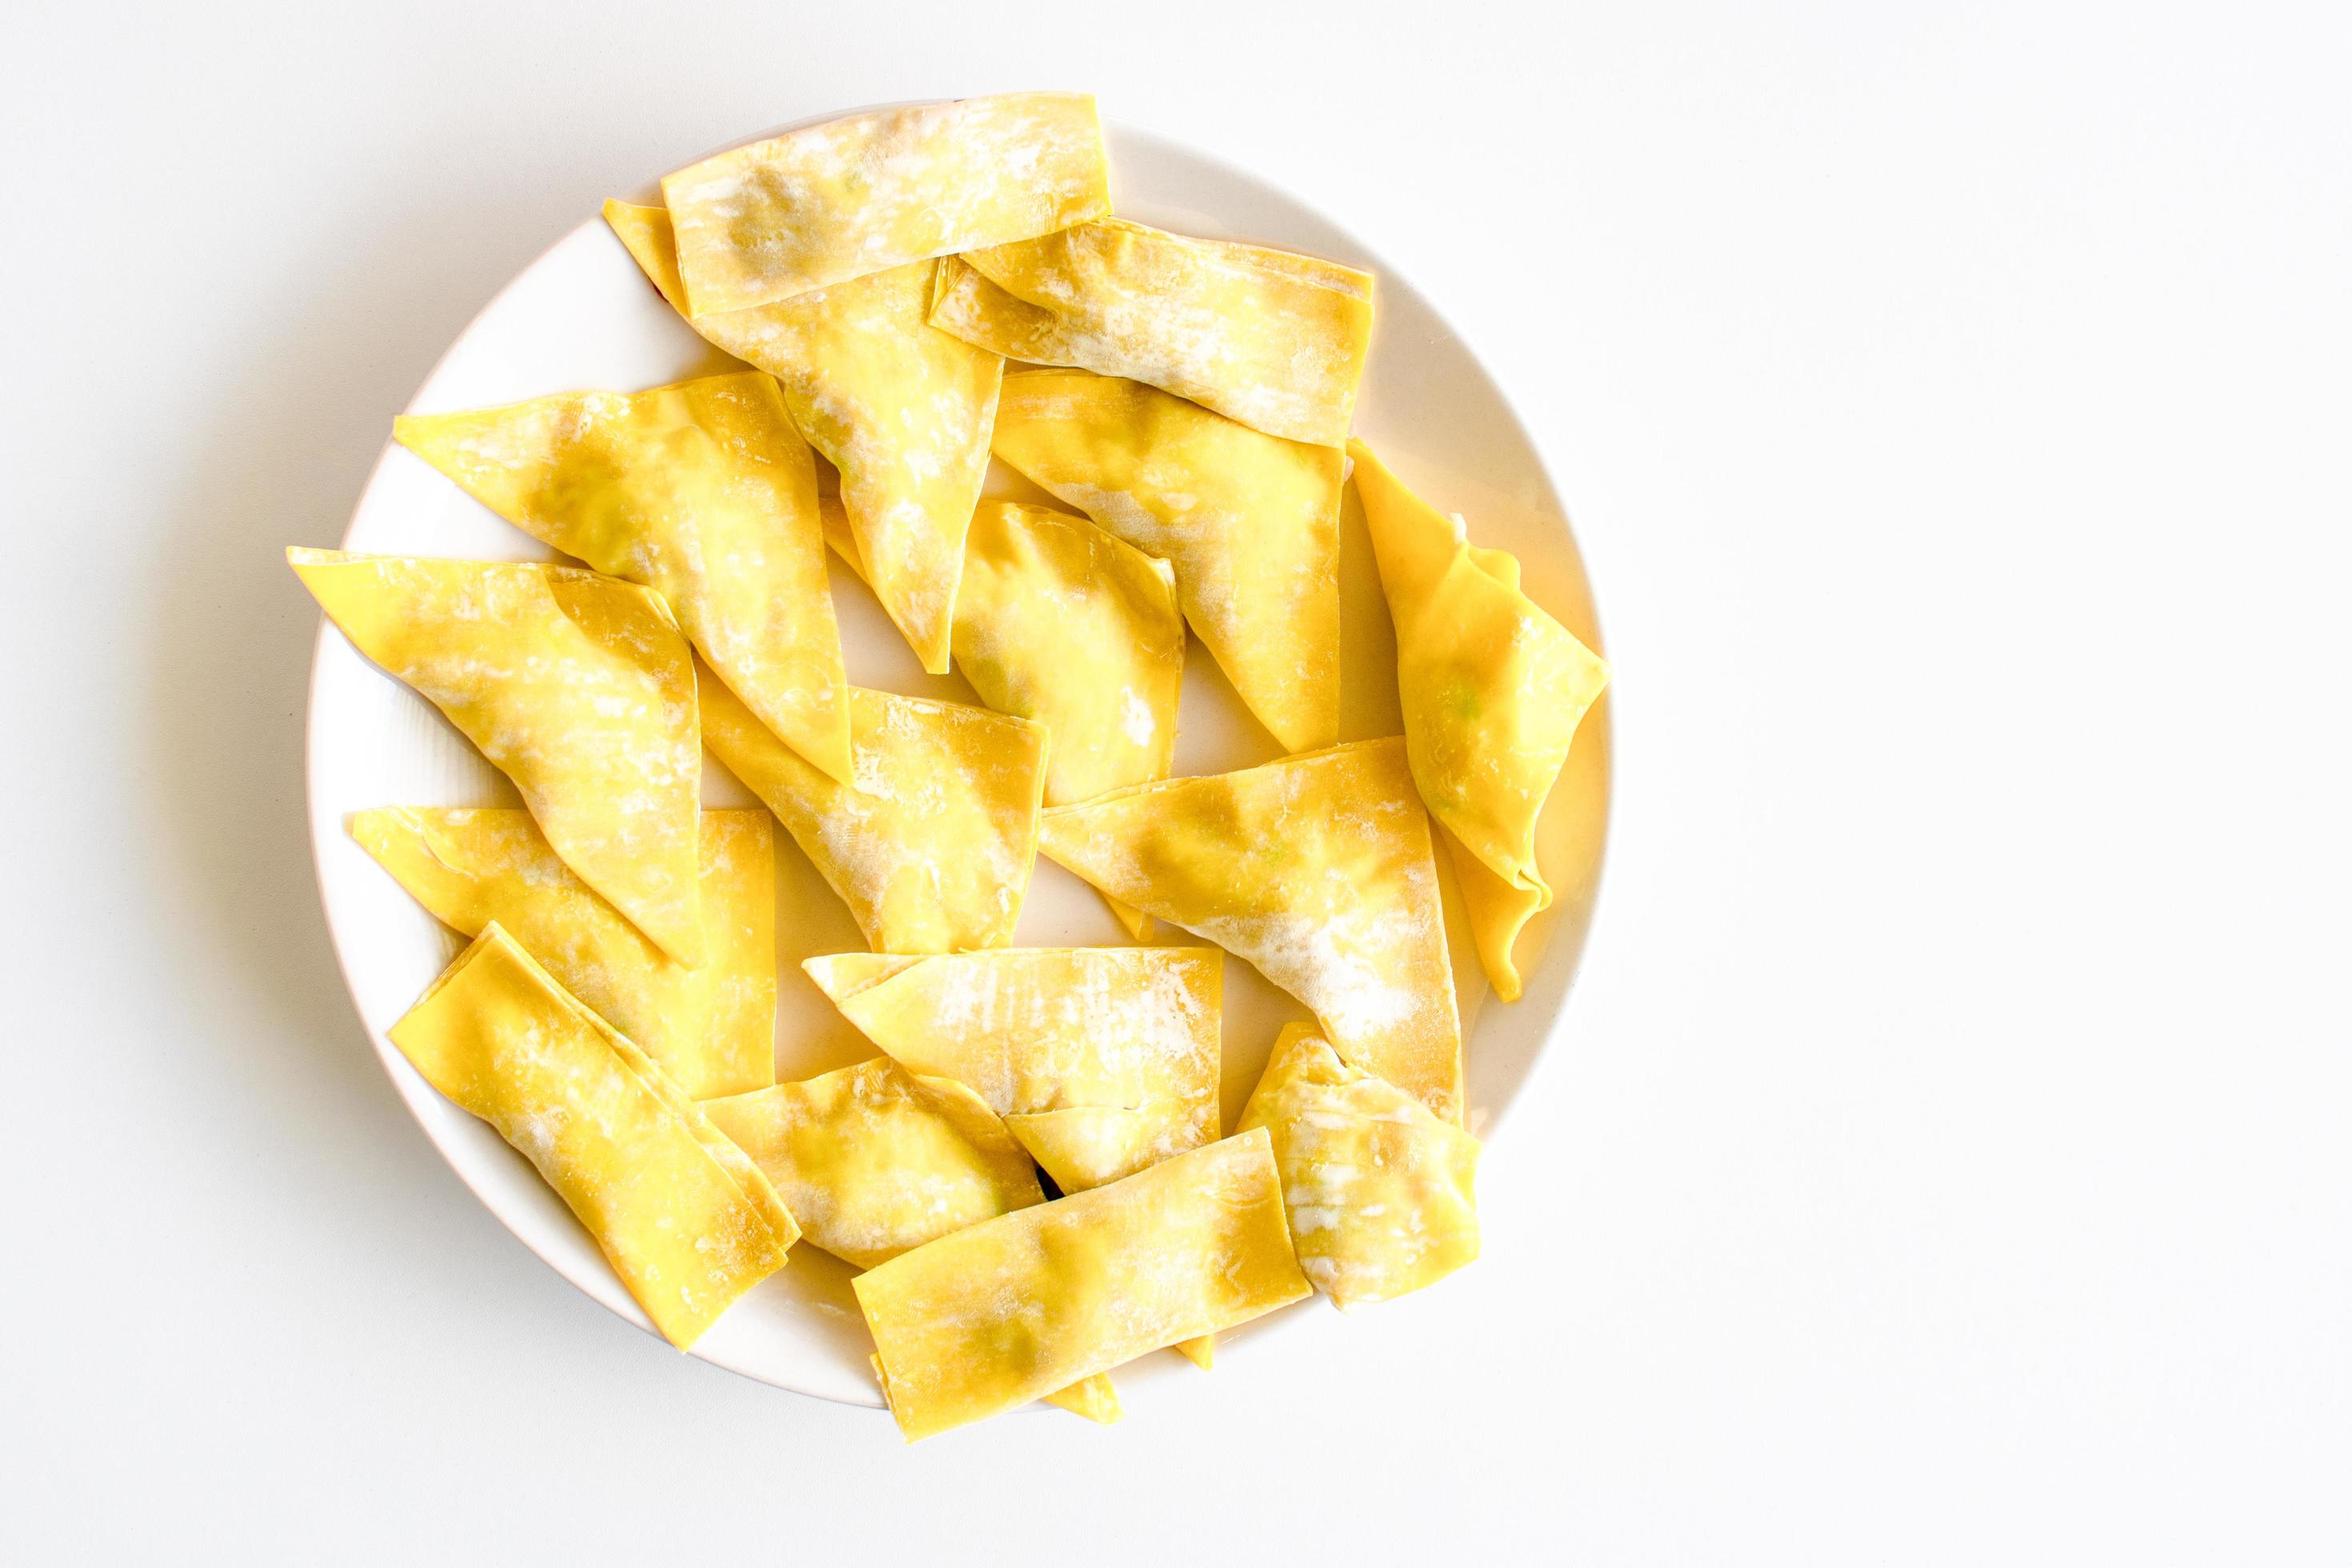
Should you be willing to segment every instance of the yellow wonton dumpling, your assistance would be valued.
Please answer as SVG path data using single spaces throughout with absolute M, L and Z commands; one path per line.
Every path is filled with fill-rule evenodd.
M 599 571 L 651 587 L 663 595 L 692 645 L 766 724 L 829 775 L 846 780 L 850 769 L 846 682 L 824 557 L 813 460 L 769 376 L 747 373 L 697 380 L 639 393 L 572 392 L 502 407 L 396 418 L 395 437 L 510 522 Z
M 637 1045 L 693 1099 L 743 1092 L 772 1083 L 777 985 L 772 817 L 765 810 L 705 811 L 699 830 L 700 900 L 710 961 L 692 970 L 672 960 L 563 866 L 525 810 L 503 808 L 383 808 L 354 814 L 349 831 L 434 917 L 469 938 L 498 923 L 542 963 L 556 981 Z
M 1271 1142 L 1263 1129 L 1176 1156 L 1126 1179 L 960 1230 L 857 1277 L 852 1283 L 877 1345 L 885 1392 L 903 1434 L 912 1441 L 1017 1406 L 1160 1348 L 1234 1327 L 1312 1292 L 1293 1254 Z
M 1506 552 L 1471 547 L 1461 523 L 1436 511 L 1400 482 L 1361 441 L 1350 443 L 1355 477 L 1397 635 L 1400 694 L 1413 778 L 1434 819 L 1516 896 L 1507 898 L 1464 877 L 1485 966 L 1506 1001 L 1517 995 L 1517 976 L 1507 952 L 1520 925 L 1552 897 L 1537 863 L 1534 837 L 1538 816 L 1569 754 L 1578 726 L 1609 679 L 1605 663 L 1519 590 L 1517 561 Z M 1499 969 L 1490 954 L 1497 946 L 1504 956 Z
M 1371 276 L 1318 258 L 1255 246 L 1176 236 L 1116 218 L 1103 218 L 1024 241 L 974 250 L 941 262 L 929 318 L 937 326 L 1015 360 L 1080 368 L 1150 384 L 1276 437 L 1337 447 L 1347 441 L 1374 315 Z
M 1223 963 L 1213 949 L 1137 948 L 1003 949 L 921 958 L 849 953 L 808 959 L 802 967 L 863 1033 L 910 1070 L 953 1079 L 971 1088 L 1066 1193 L 1095 1187 L 1215 1139 L 1218 1131 Z
M 1074 371 L 1036 371 L 1006 376 L 992 441 L 995 455 L 1129 544 L 1173 566 L 1182 612 L 1244 702 L 1287 751 L 1312 751 L 1338 741 L 1339 709 L 1339 525 L 1343 453 L 1271 437 L 1140 383 Z
M 1095 100 L 1085 94 L 1034 92 L 1000 95 L 868 112 L 812 126 L 715 155 L 664 178 L 664 200 L 677 225 L 680 267 L 691 315 L 698 317 L 760 305 L 905 263 L 1033 237 L 1109 213 L 1108 166 Z
M 870 1268 L 954 1230 L 1045 1200 L 1030 1161 L 992 1112 L 967 1088 L 948 1079 L 917 1076 L 885 1056 L 808 1079 L 706 1102 L 701 1107 L 714 1125 L 751 1157 L 791 1208 L 807 1240 L 857 1268 Z
M 868 582 L 929 672 L 946 673 L 956 588 L 962 565 L 965 532 L 984 481 L 1003 358 L 932 327 L 925 319 L 935 264 L 925 259 L 772 304 L 703 317 L 690 322 L 709 342 L 776 377 L 794 425 L 841 472 L 842 500 L 861 550 L 879 569 Z M 605 218 L 666 299 L 684 312 L 668 211 L 607 201 Z
M 1423 1287 L 1475 1259 L 1480 1246 L 1474 1188 L 1478 1142 L 1392 1085 L 1351 1068 L 1309 1026 L 1286 1026 L 1240 1121 L 1240 1129 L 1267 1128 L 1283 1180 L 1286 1215 L 1301 1268 L 1341 1309 L 1392 1298 Z
M 646 587 L 594 573 L 543 564 L 362 555 L 293 548 L 288 559 L 323 609 L 363 655 L 431 700 L 517 787 L 562 862 L 676 960 L 698 968 L 707 956 L 698 898 L 700 759 L 692 653 L 662 597 Z
M 758 1168 L 716 1129 L 650 1058 L 559 985 L 499 925 L 491 924 L 390 1031 L 390 1037 L 436 1089 L 491 1125 L 526 1156 L 571 1207 L 660 1331 L 682 1349 L 689 1346 L 732 1301 L 782 1266 L 798 1232 L 792 1215 Z
M 877 952 L 923 953 L 1003 946 L 1011 941 L 1034 862 L 1048 737 L 1041 725 L 969 705 L 940 702 L 852 687 L 855 788 L 829 780 L 782 745 L 724 689 L 707 682 L 702 690 L 702 736 L 719 761 L 772 809 L 849 910 Z
M 1228 949 L 1314 1010 L 1345 1059 L 1412 1092 L 1443 1118 L 1460 1118 L 1461 1034 L 1427 818 L 1415 796 L 1401 739 L 1357 742 L 1226 774 L 1170 779 L 1043 815 L 1039 847 L 1050 857 L 1110 895 Z

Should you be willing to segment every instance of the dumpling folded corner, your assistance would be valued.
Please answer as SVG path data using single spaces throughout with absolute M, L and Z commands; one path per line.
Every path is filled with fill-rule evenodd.
M 693 655 L 665 602 L 652 589 L 592 572 L 544 564 L 365 555 L 295 548 L 287 555 L 305 585 L 360 652 L 434 703 L 517 786 L 532 816 L 562 862 L 674 959 L 698 968 L 707 956 L 699 907 L 698 840 L 701 763 Z
M 869 584 L 929 672 L 946 673 L 967 528 L 985 479 L 1003 359 L 927 323 L 935 263 L 923 259 L 773 303 L 690 321 L 710 343 L 774 376 L 793 421 L 809 442 L 840 470 L 843 503 L 863 553 L 877 565 Z M 671 219 L 667 209 L 607 201 L 604 217 L 672 307 L 685 310 Z
M 765 1178 L 649 1057 L 558 984 L 502 928 L 493 922 L 390 1031 L 391 1039 L 437 1090 L 491 1126 L 527 1157 L 582 1222 L 659 1331 L 681 1349 L 689 1347 L 732 1302 L 782 1265 L 799 1233 L 792 1214 Z
M 1417 1290 L 1475 1259 L 1480 1247 L 1474 1191 L 1479 1144 L 1468 1132 L 1433 1115 L 1412 1095 L 1349 1066 L 1308 1025 L 1286 1025 L 1239 1123 L 1242 1131 L 1263 1126 L 1269 1131 L 1282 1177 L 1288 1224 L 1303 1272 L 1343 1310 Z
M 1506 552 L 1472 547 L 1460 520 L 1444 516 L 1405 487 L 1360 440 L 1349 444 L 1353 472 L 1396 630 L 1400 694 L 1413 779 L 1433 816 L 1510 895 L 1506 897 L 1466 871 L 1463 878 L 1485 967 L 1506 1001 L 1518 994 L 1517 976 L 1508 951 L 1527 919 L 1552 900 L 1536 858 L 1537 816 L 1569 756 L 1579 725 L 1609 680 L 1607 664 L 1519 589 L 1519 563 Z
M 1454 868 L 1464 910 L 1478 960 L 1496 996 L 1505 1003 L 1517 1002 L 1524 991 L 1515 952 L 1520 935 L 1533 917 L 1551 903 L 1551 892 L 1547 884 L 1527 889 L 1496 874 L 1440 822 L 1435 827 Z
M 1140 383 L 1069 370 L 1019 372 L 1005 378 L 992 440 L 996 456 L 1127 543 L 1172 566 L 1181 610 L 1249 709 L 1287 751 L 1312 751 L 1339 739 L 1340 674 L 1339 568 L 1342 452 L 1271 437 Z
M 1110 212 L 1108 163 L 1096 102 L 1087 94 L 1029 91 L 850 115 L 722 153 L 666 176 L 663 200 L 674 218 L 687 312 L 696 318 L 757 306 L 909 262 L 1040 236 Z
M 706 661 L 771 729 L 832 777 L 847 779 L 850 767 L 846 682 L 818 518 L 814 463 L 769 375 L 740 372 L 634 393 L 572 392 L 501 407 L 396 418 L 395 437 L 503 518 L 598 571 L 656 589 Z
M 804 1080 L 702 1103 L 705 1115 L 759 1166 L 791 1209 L 808 1241 L 858 1268 L 871 1268 L 948 1233 L 1045 1200 L 1029 1159 L 995 1115 L 971 1089 L 951 1080 L 918 1075 L 884 1056 Z
M 772 1084 L 777 990 L 773 818 L 764 810 L 704 811 L 699 830 L 700 901 L 710 961 L 698 970 L 679 965 L 563 866 L 527 813 L 518 808 L 394 808 L 359 811 L 350 821 L 350 834 L 435 918 L 470 939 L 496 922 L 539 959 L 555 980 L 646 1052 L 694 1100 L 739 1093 Z
M 874 951 L 926 954 L 1005 946 L 1012 938 L 1034 864 L 1047 744 L 1043 726 L 980 708 L 851 688 L 855 786 L 829 780 L 780 743 L 724 688 L 707 682 L 702 689 L 702 736 L 714 754 L 773 812 L 851 912 Z
M 1320 258 L 1253 245 L 1182 237 L 1108 216 L 1024 241 L 968 251 L 942 261 L 929 315 L 933 324 L 1016 361 L 1078 368 L 1147 383 L 1277 437 L 1336 447 L 1346 443 L 1371 336 L 1373 277 Z
M 1222 1021 L 1222 958 L 1213 948 L 1000 949 L 919 958 L 850 953 L 809 958 L 802 967 L 864 1035 L 911 1071 L 969 1085 L 1066 1194 L 1097 1187 L 1216 1139 Z
M 1238 954 L 1315 1012 L 1344 1059 L 1409 1091 L 1444 1119 L 1460 1118 L 1462 1037 L 1427 818 L 1415 794 L 1400 738 L 1360 742 L 1228 773 L 1171 779 L 1043 814 L 1039 847 L 1052 858 L 1109 894 Z
M 1312 1293 L 1292 1249 L 1270 1137 L 1261 1129 L 1179 1155 L 1112 1184 L 960 1230 L 857 1277 L 852 1284 L 875 1341 L 886 1394 L 904 1436 L 918 1440 L 1045 1396 L 1152 1351 L 1237 1325 Z

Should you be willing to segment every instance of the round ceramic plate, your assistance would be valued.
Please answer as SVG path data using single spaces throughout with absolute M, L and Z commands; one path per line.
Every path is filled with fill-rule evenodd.
M 365 661 L 330 625 L 321 625 L 308 715 L 309 815 L 324 905 L 339 960 L 363 1025 L 410 1110 L 455 1171 L 516 1236 L 580 1289 L 649 1332 L 650 1324 L 581 1226 L 520 1154 L 425 1084 L 385 1035 L 460 946 L 348 837 L 350 814 L 372 806 L 519 805 L 512 788 L 422 699 Z M 1160 138 L 1110 130 L 1115 206 L 1121 216 L 1182 233 L 1262 242 L 1334 258 L 1378 273 L 1378 322 L 1356 427 L 1424 498 L 1468 519 L 1474 541 L 1517 553 L 1531 596 L 1596 647 L 1593 607 L 1578 552 L 1538 449 L 1469 349 L 1414 288 L 1310 206 L 1237 170 Z M 731 367 L 662 301 L 600 218 L 562 237 L 503 289 L 457 339 L 410 403 L 411 413 L 465 409 L 574 389 L 639 389 Z M 1470 1130 L 1491 1136 L 1555 1026 L 1585 938 L 1608 806 L 1606 705 L 1589 716 L 1539 829 L 1539 852 L 1559 899 L 1522 940 L 1523 1000 L 1494 1003 L 1473 955 L 1444 853 L 1439 854 L 1465 1026 Z M 736 1304 L 692 1352 L 765 1383 L 842 1402 L 880 1405 L 845 1266 L 803 1244 L 787 1267 Z M 482 559 L 546 559 L 551 552 L 475 501 L 415 456 L 388 441 L 341 545 L 349 551 Z M 846 910 L 779 831 L 779 1079 L 802 1079 L 874 1054 L 799 970 L 803 957 L 864 948 Z M 1391 630 L 1352 489 L 1343 527 L 1343 740 L 1401 733 Z M 1188 650 L 1175 771 L 1194 775 L 1255 764 L 1281 754 L 1196 642 Z M 851 681 L 921 696 L 977 701 L 961 677 L 928 677 L 864 586 L 835 561 L 833 584 Z M 1283 1022 L 1307 1015 L 1238 959 L 1225 962 L 1223 1101 L 1230 1128 Z M 1040 857 L 1016 934 L 1021 945 L 1117 944 L 1127 939 L 1090 888 Z M 1329 1331 L 1335 1318 L 1316 1298 L 1223 1337 L 1244 1361 L 1271 1332 Z M 1119 1371 L 1130 1399 L 1153 1380 L 1191 1371 L 1171 1352 Z M 709 806 L 758 804 L 713 763 L 703 793 Z M 998 464 L 989 493 L 1051 500 Z M 658 201 L 651 182 L 617 195 Z M 1153 940 L 1191 941 L 1161 923 Z

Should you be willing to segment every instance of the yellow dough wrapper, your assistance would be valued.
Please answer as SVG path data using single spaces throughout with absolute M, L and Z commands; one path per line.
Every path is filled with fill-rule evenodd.
M 1270 1132 L 1282 1177 L 1287 1218 L 1302 1270 L 1342 1309 L 1386 1300 L 1420 1289 L 1475 1259 L 1480 1243 L 1473 1191 L 1479 1144 L 1459 1127 L 1435 1117 L 1412 1095 L 1343 1063 L 1331 1046 L 1308 1026 L 1294 1024 L 1283 1028 L 1265 1071 L 1240 1119 L 1241 1131 L 1263 1126 Z
M 846 679 L 824 563 L 814 461 L 769 376 L 750 373 L 696 380 L 639 393 L 569 393 L 497 408 L 396 418 L 395 437 L 510 522 L 597 570 L 656 590 L 703 658 L 772 730 L 827 774 L 845 781 L 851 772 Z
M 804 1080 L 702 1103 L 711 1122 L 752 1158 L 790 1207 L 808 1241 L 859 1268 L 872 1268 L 910 1249 L 970 1225 L 1045 1201 L 1029 1159 L 992 1111 L 966 1087 L 947 1079 L 915 1075 L 885 1056 Z
M 948 670 L 952 617 L 969 522 L 985 480 L 1003 358 L 930 326 L 925 320 L 936 263 L 925 259 L 773 303 L 689 321 L 710 343 L 776 377 L 793 421 L 809 442 L 840 470 L 842 503 L 862 553 L 878 567 L 868 579 L 883 606 L 931 674 Z M 608 200 L 604 216 L 648 278 L 674 308 L 685 310 L 668 211 Z
M 1047 743 L 1043 726 L 980 708 L 851 688 L 856 787 L 827 779 L 773 738 L 724 688 L 707 681 L 702 693 L 702 733 L 712 752 L 775 814 L 848 909 L 876 952 L 937 952 L 1006 945 L 1011 940 L 1034 865 Z
M 1174 568 L 1181 612 L 1251 710 L 1287 751 L 1309 751 L 1337 742 L 1339 721 L 1339 522 L 1344 456 L 1339 449 L 1276 438 L 1141 383 L 1074 370 L 1019 372 L 1005 378 L 992 440 L 996 456 L 1111 533 Z
M 917 1440 L 1027 1403 L 1161 1347 L 1238 1325 L 1312 1292 L 1292 1250 L 1271 1142 L 1261 1129 L 1171 1158 L 1124 1180 L 961 1230 L 861 1275 L 852 1283 L 876 1342 L 886 1394 L 904 1436 Z
M 530 1161 L 572 1210 L 660 1331 L 681 1349 L 689 1347 L 733 1301 L 782 1265 L 798 1231 L 791 1214 L 756 1166 L 715 1128 L 651 1058 L 563 989 L 500 927 L 489 925 L 390 1031 L 391 1038 L 436 1089 L 492 1126 Z
M 772 1083 L 777 988 L 773 819 L 765 810 L 705 811 L 699 833 L 700 896 L 709 961 L 691 970 L 672 960 L 563 866 L 526 811 L 509 808 L 403 808 L 360 811 L 350 821 L 351 835 L 438 921 L 470 938 L 497 922 L 543 963 L 554 979 L 653 1058 L 691 1099 L 740 1093 Z
M 707 957 L 699 910 L 698 841 L 701 763 L 693 655 L 665 602 L 650 589 L 592 572 L 544 564 L 363 555 L 292 548 L 288 559 L 319 604 L 362 654 L 434 703 L 514 784 L 562 861 L 676 960 L 698 968 Z
M 1225 774 L 1175 778 L 1043 814 L 1039 847 L 1051 858 L 1109 894 L 1233 952 L 1313 1010 L 1345 1059 L 1406 1089 L 1446 1120 L 1460 1120 L 1462 1037 L 1427 817 L 1414 791 L 1401 738 L 1360 742 Z
M 1255 246 L 1177 236 L 1117 218 L 1102 218 L 1029 240 L 967 252 L 941 262 L 929 314 L 932 324 L 1010 358 L 1040 364 L 1075 367 L 1147 383 L 1273 436 L 1335 447 L 1346 442 L 1372 331 L 1372 276 L 1307 256 Z
M 766 303 L 908 262 L 1043 235 L 1110 212 L 1108 165 L 1095 100 L 1084 94 L 1032 91 L 868 112 L 804 128 L 715 155 L 665 177 L 662 195 L 676 223 L 680 269 L 690 314 L 698 318 Z
M 1520 985 L 1509 952 L 1521 926 L 1552 900 L 1536 858 L 1537 817 L 1567 759 L 1580 721 L 1608 683 L 1607 664 L 1520 590 L 1518 562 L 1507 552 L 1471 546 L 1461 521 L 1441 514 L 1396 479 L 1362 441 L 1350 443 L 1354 474 L 1396 631 L 1400 692 L 1412 777 L 1433 816 L 1467 855 L 1491 875 L 1483 879 L 1465 867 L 1462 879 L 1483 963 L 1503 999 L 1516 1000 Z
M 1002 949 L 927 957 L 849 953 L 807 959 L 803 969 L 865 1035 L 912 1072 L 953 1079 L 971 1088 L 1066 1193 L 1099 1186 L 1217 1138 L 1222 1010 L 1222 955 L 1208 948 Z

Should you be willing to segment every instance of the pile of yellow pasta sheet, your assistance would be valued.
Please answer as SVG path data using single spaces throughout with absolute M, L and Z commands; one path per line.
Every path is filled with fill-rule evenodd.
M 1249 244 L 1164 233 L 1116 216 L 1094 100 L 1037 92 L 865 113 L 731 150 L 667 176 L 659 206 L 607 203 L 605 219 L 663 299 L 741 368 L 653 389 L 574 389 L 503 407 L 401 416 L 396 439 L 566 564 L 289 552 L 301 581 L 360 653 L 435 705 L 515 785 L 522 807 L 388 805 L 352 817 L 352 836 L 466 947 L 390 1034 L 432 1086 L 497 1129 L 566 1201 L 659 1331 L 684 1348 L 806 1242 L 851 1265 L 882 1392 L 909 1439 L 1037 1400 L 1116 1420 L 1114 1368 L 1166 1348 L 1209 1367 L 1215 1335 L 1320 1290 L 1345 1309 L 1420 1289 L 1475 1258 L 1480 1243 L 1440 846 L 1496 993 L 1517 1000 L 1521 934 L 1549 900 L 1535 827 L 1607 667 L 1521 588 L 1518 563 L 1409 489 L 1350 429 L 1374 325 L 1373 278 L 1339 263 Z M 776 1082 L 778 824 L 845 905 L 870 950 L 811 958 L 804 972 L 877 1054 L 805 1081 Z M 1339 586 L 1343 492 L 1353 482 L 1395 627 L 1402 734 L 1341 740 Z M 1202 777 L 1173 774 L 1188 632 L 1283 752 L 1265 765 Z M 981 705 L 930 700 L 849 683 L 828 546 L 934 673 L 961 668 Z M 1234 1123 L 1221 1103 L 1223 954 L 1234 953 L 1303 1005 Z M 1100 890 L 1137 945 L 1076 949 L 1011 945 L 1038 850 Z M 706 748 L 767 808 L 702 809 Z M 982 499 L 992 459 L 1027 478 L 1059 506 Z

